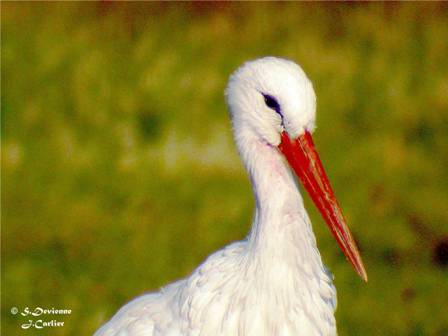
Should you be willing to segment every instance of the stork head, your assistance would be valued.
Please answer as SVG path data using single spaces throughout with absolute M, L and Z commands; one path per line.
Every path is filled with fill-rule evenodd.
M 266 142 L 276 147 L 280 144 L 282 131 L 286 131 L 292 138 L 296 138 L 307 130 L 311 132 L 314 128 L 316 104 L 316 98 L 312 84 L 303 71 L 296 63 L 288 60 L 272 57 L 267 57 L 246 63 L 237 70 L 231 77 L 226 91 L 226 95 L 234 127 L 236 132 L 241 128 L 249 128 L 258 136 Z
M 267 57 L 244 63 L 230 78 L 226 93 L 227 100 L 229 107 L 237 143 L 243 142 L 246 136 L 254 137 L 270 146 L 278 149 L 284 156 L 305 187 L 330 229 L 343 252 L 360 276 L 367 281 L 367 275 L 355 242 L 347 226 L 314 145 L 311 135 L 315 127 L 316 97 L 311 81 L 307 77 L 301 67 L 291 61 L 273 57 Z

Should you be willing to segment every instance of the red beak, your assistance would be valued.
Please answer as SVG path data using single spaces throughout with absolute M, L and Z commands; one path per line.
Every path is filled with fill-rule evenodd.
M 307 131 L 302 135 L 292 142 L 286 132 L 282 132 L 279 148 L 286 158 L 290 165 L 302 182 L 330 229 L 333 235 L 344 254 L 354 267 L 357 272 L 364 281 L 367 281 L 367 275 L 364 267 L 356 244 L 348 228 L 323 167 L 315 147 L 310 133 Z

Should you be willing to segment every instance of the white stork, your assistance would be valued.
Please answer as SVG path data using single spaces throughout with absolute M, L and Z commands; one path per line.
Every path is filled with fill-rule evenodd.
M 251 232 L 245 240 L 234 243 L 211 255 L 187 278 L 168 285 L 157 292 L 138 297 L 119 310 L 114 317 L 97 331 L 95 336 L 260 336 L 333 335 L 337 334 L 334 313 L 336 306 L 336 292 L 331 275 L 322 263 L 308 215 L 289 165 L 304 185 L 345 255 L 362 278 L 367 281 L 367 276 L 355 243 L 346 224 L 314 146 L 311 135 L 315 127 L 316 99 L 312 84 L 300 67 L 292 61 L 273 57 L 266 57 L 244 64 L 230 78 L 226 93 L 236 143 L 250 177 L 256 202 Z

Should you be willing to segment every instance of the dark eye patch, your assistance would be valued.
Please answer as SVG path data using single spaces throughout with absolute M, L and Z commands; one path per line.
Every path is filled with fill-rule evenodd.
M 263 95 L 266 106 L 267 106 L 283 117 L 281 112 L 281 108 L 280 105 L 276 99 L 272 96 L 268 94 L 261 94 Z
M 278 111 L 280 110 L 280 106 L 276 99 L 272 96 L 271 95 L 263 94 L 265 103 L 268 107 L 276 111 Z

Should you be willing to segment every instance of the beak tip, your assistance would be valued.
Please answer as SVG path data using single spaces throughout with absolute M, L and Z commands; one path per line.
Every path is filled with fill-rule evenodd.
M 356 270 L 358 274 L 362 279 L 364 282 L 368 282 L 368 276 L 363 264 L 362 265 L 362 261 L 359 266 L 359 267 L 356 268 Z
M 368 281 L 368 277 L 366 273 L 365 273 L 361 275 L 362 280 L 367 283 Z

